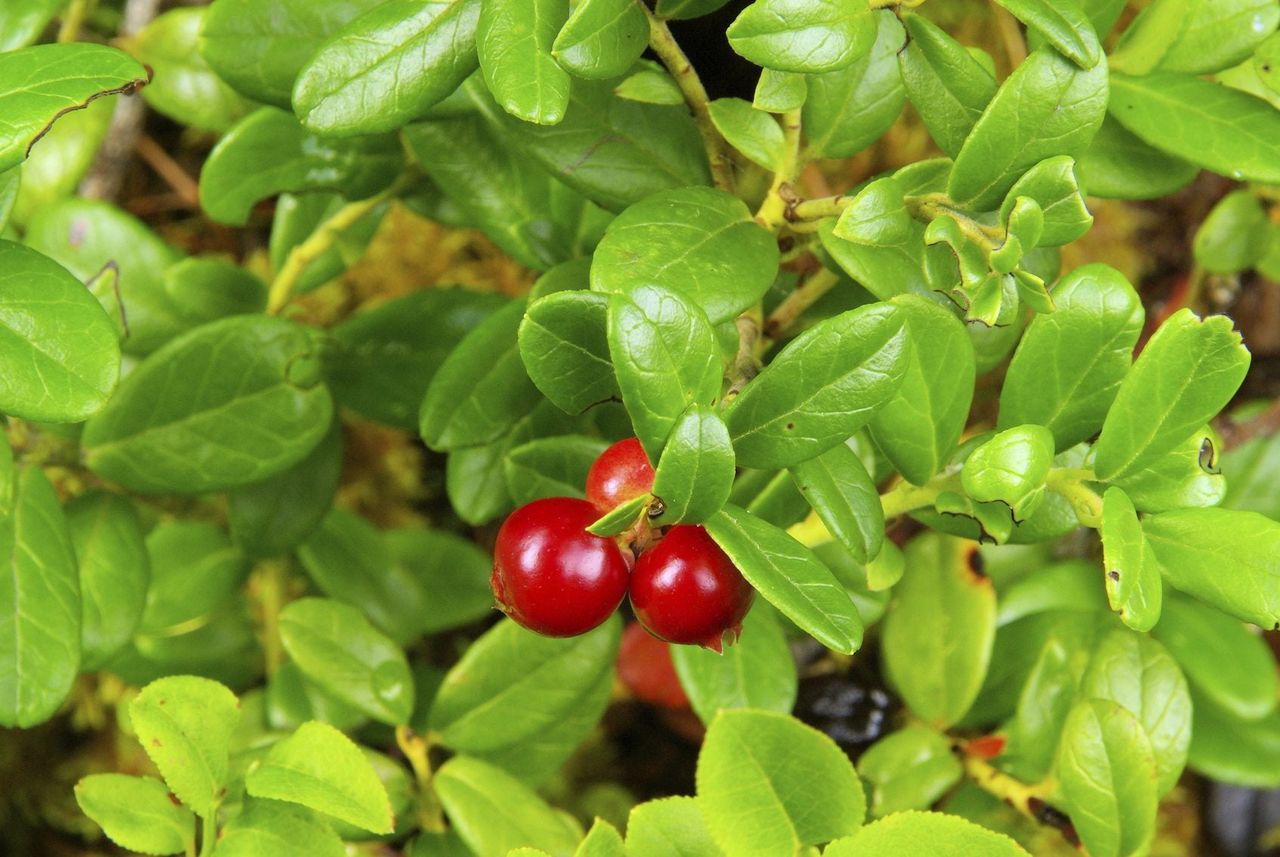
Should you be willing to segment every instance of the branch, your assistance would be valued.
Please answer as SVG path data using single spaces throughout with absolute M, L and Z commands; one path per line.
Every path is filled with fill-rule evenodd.
M 784 221 L 791 219 L 788 213 L 797 200 L 792 187 L 799 165 L 799 153 L 801 133 L 801 110 L 793 110 L 783 114 L 784 147 L 780 160 L 775 166 L 773 180 L 764 200 L 755 216 L 756 221 L 772 231 L 777 231 Z
M 765 338 L 772 340 L 788 330 L 802 315 L 839 282 L 838 275 L 825 268 L 821 268 L 811 276 L 799 282 L 795 288 L 773 311 L 765 321 L 763 331 Z

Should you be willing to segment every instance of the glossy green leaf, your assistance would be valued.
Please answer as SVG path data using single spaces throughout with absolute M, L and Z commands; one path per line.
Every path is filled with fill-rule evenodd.
M 196 7 L 169 10 L 154 19 L 137 34 L 133 50 L 135 57 L 154 71 L 153 80 L 141 91 L 147 103 L 158 112 L 178 122 L 206 131 L 224 131 L 251 110 L 251 104 L 225 83 L 213 72 L 198 49 L 199 39 L 206 17 L 207 9 Z
M 627 852 L 622 837 L 614 826 L 604 819 L 596 817 L 589 831 L 574 853 L 574 857 L 626 857 Z
M 609 347 L 622 395 L 636 432 L 651 461 L 658 461 L 670 433 L 689 405 L 712 405 L 719 397 L 723 370 L 714 334 L 703 313 L 681 295 L 662 287 L 645 285 L 611 297 L 607 313 Z
M 1267 252 L 1270 235 L 1267 215 L 1256 197 L 1250 191 L 1240 190 L 1228 194 L 1215 205 L 1195 234 L 1193 249 L 1195 260 L 1203 268 L 1211 273 L 1228 274 L 1238 273 L 1255 266 Z
M 655 7 L 656 15 L 661 18 L 682 20 L 694 18 L 709 14 L 724 6 L 728 0 L 657 0 Z
M 377 5 L 345 25 L 316 51 L 299 71 L 292 93 L 292 105 L 305 127 L 316 132 L 337 137 L 394 130 L 412 120 L 421 118 L 428 109 L 454 91 L 477 68 L 476 43 L 481 0 L 394 0 Z
M 420 633 L 431 634 L 450 629 L 476 621 L 488 615 L 493 603 L 489 580 L 492 565 L 491 556 L 472 541 L 448 531 L 405 527 L 383 533 L 397 570 L 414 581 L 423 593 L 425 605 L 416 615 Z M 399 578 L 384 570 L 382 576 L 385 581 Z M 399 588 L 399 593 L 403 598 L 406 588 Z
M 706 405 L 691 404 L 676 421 L 667 439 L 657 467 L 652 493 L 662 501 L 666 511 L 653 522 L 657 526 L 679 523 L 699 523 L 719 511 L 729 497 L 735 475 L 734 455 L 727 428 L 716 410 Z
M 779 255 L 774 238 L 752 220 L 746 204 L 722 191 L 705 188 L 686 188 L 655 195 L 629 208 L 611 223 L 594 256 L 591 272 L 592 290 L 632 295 L 639 289 L 655 283 L 678 293 L 703 310 L 714 325 L 730 319 L 759 300 L 775 278 Z
M 605 295 L 580 291 L 563 291 L 544 296 L 530 304 L 519 328 L 520 355 L 531 379 L 549 400 L 568 413 L 579 413 L 600 402 L 621 396 L 610 359 L 607 335 L 607 316 L 608 300 Z
M 1246 721 L 1231 715 L 1200 695 L 1194 696 L 1195 718 L 1189 763 L 1192 768 L 1220 782 L 1261 789 L 1273 789 L 1280 785 L 1280 712 L 1273 712 L 1260 720 Z
M 629 74 L 616 85 L 614 92 L 619 98 L 646 104 L 672 106 L 685 104 L 684 97 L 675 81 L 665 68 L 646 60 L 641 60 L 635 66 L 636 70 Z
M 296 664 L 286 660 L 268 678 L 264 698 L 266 725 L 273 729 L 291 731 L 309 720 L 320 720 L 341 729 L 353 729 L 367 722 L 367 718 L 357 709 L 341 701 L 306 679 Z
M 581 837 L 545 801 L 529 788 L 498 768 L 474 758 L 461 754 L 449 760 L 436 773 L 433 780 L 437 793 L 454 829 L 473 852 L 481 854 L 503 854 L 522 846 L 538 847 L 556 857 L 571 857 Z
M 390 185 L 401 167 L 403 153 L 393 136 L 372 136 L 350 141 L 328 140 L 304 129 L 293 116 L 275 108 L 261 108 L 238 122 L 219 141 L 203 165 L 200 176 L 200 201 L 203 209 L 213 220 L 236 227 L 246 224 L 255 203 L 284 191 L 336 190 L 354 199 L 370 196 Z
M 1065 725 L 1058 762 L 1058 778 L 1068 814 L 1089 853 L 1098 857 L 1122 857 L 1144 853 L 1149 846 L 1154 834 L 1157 797 L 1151 746 L 1140 721 L 1126 709 L 1109 700 L 1081 700 L 1074 708 Z
M 652 500 L 652 494 L 642 494 L 618 505 L 595 521 L 586 530 L 595 535 L 607 537 L 618 535 L 633 526 L 641 514 L 646 512 Z
M 1152 628 L 1160 617 L 1163 586 L 1158 567 L 1150 552 L 1132 502 L 1121 488 L 1112 485 L 1104 495 L 1101 532 L 1103 540 L 1107 595 L 1111 607 L 1130 628 L 1144 632 Z
M 246 775 L 245 786 L 250 795 L 299 804 L 375 833 L 390 833 L 395 823 L 386 790 L 358 746 L 332 726 L 318 721 L 303 723 L 293 734 L 273 745 L 263 760 Z
M 977 550 L 975 544 L 932 532 L 917 536 L 906 548 L 906 572 L 896 588 L 882 627 L 882 654 L 888 677 L 914 715 L 941 729 L 958 721 L 971 706 L 982 685 L 990 661 L 996 626 L 996 596 L 990 580 L 972 569 L 971 558 Z
M 780 71 L 766 68 L 762 70 L 751 105 L 758 110 L 773 113 L 780 113 L 801 108 L 807 96 L 806 76 L 798 73 Z
M 857 562 L 865 564 L 879 553 L 884 542 L 885 522 L 878 490 L 857 455 L 847 444 L 840 444 L 814 458 L 791 466 L 790 471 L 796 485 L 827 528 L 849 551 Z
M 975 368 L 974 349 L 964 327 L 952 313 L 931 300 L 912 295 L 902 295 L 889 301 L 901 311 L 905 320 L 909 343 L 901 388 L 872 417 L 869 428 L 878 447 L 905 478 L 915 484 L 923 484 L 939 470 L 956 445 L 967 419 L 972 397 Z
M 648 46 L 649 24 L 643 11 L 631 0 L 585 0 L 576 6 L 554 40 L 551 53 L 559 64 L 577 76 L 593 79 L 612 78 L 627 72 Z
M 1148 516 L 1143 521 L 1143 532 L 1167 583 L 1240 619 L 1270 629 L 1280 624 L 1280 523 L 1253 512 L 1209 508 L 1174 511 Z
M 519 506 L 537 499 L 551 497 L 581 497 L 588 472 L 607 444 L 599 439 L 576 435 L 562 435 L 557 437 L 539 438 L 514 448 L 507 454 L 504 464 L 504 473 L 512 500 Z
M 794 705 L 798 686 L 796 667 L 779 622 L 767 607 L 756 605 L 744 620 L 742 633 L 736 643 L 725 648 L 723 654 L 698 646 L 673 646 L 670 651 L 677 674 L 694 710 L 705 724 L 710 724 L 720 710 L 746 708 L 789 713 Z
M 1093 224 L 1093 218 L 1087 207 L 1080 184 L 1074 159 L 1069 156 L 1058 156 L 1044 160 L 1026 172 L 1010 189 L 1001 208 L 1001 219 L 1007 222 L 1019 198 L 1029 198 L 1037 203 L 1043 215 L 1042 231 L 1035 245 L 1023 241 L 1023 246 L 1057 246 L 1071 242 L 1085 234 Z
M 897 391 L 906 373 L 908 344 L 904 314 L 889 304 L 873 304 L 836 315 L 812 327 L 790 342 L 724 412 L 740 465 L 751 467 L 784 467 L 812 458 L 848 438 L 866 423 Z
M 628 819 L 626 834 L 627 853 L 633 857 L 657 857 L 662 854 L 677 857 L 724 857 L 724 853 L 712 837 L 696 799 L 692 797 L 668 797 L 645 802 L 634 807 Z
M 840 214 L 833 229 L 834 236 L 856 243 L 872 246 L 889 246 L 909 240 L 912 235 L 912 218 L 905 205 L 903 187 L 893 176 L 872 180 L 855 194 Z
M 1203 603 L 1171 592 L 1165 602 L 1160 621 L 1151 631 L 1152 636 L 1162 644 L 1176 660 L 1197 694 L 1206 698 L 1233 717 L 1256 720 L 1275 710 L 1280 679 L 1276 674 L 1273 658 L 1264 640 L 1237 620 Z
M 172 676 L 148 684 L 131 702 L 128 714 L 139 741 L 164 778 L 170 790 L 197 814 L 206 817 L 216 810 L 227 781 L 230 741 L 240 721 L 240 703 L 226 687 L 216 682 L 192 676 Z
M 90 671 L 102 667 L 134 634 L 142 615 L 150 577 L 150 567 L 141 522 L 133 504 L 120 496 L 103 492 L 89 492 L 74 499 L 65 509 L 68 528 L 78 563 L 82 610 L 81 637 L 81 670 Z
M 61 10 L 65 4 L 65 0 L 22 0 L 22 2 L 7 2 L 0 6 L 0 51 L 9 51 L 26 46 L 38 39 L 50 22 Z
M 86 106 L 91 101 L 107 95 L 135 91 L 146 83 L 147 74 L 139 62 L 116 48 L 88 43 L 58 43 L 24 48 L 0 54 L 0 80 L 5 81 L 5 89 L 0 95 L 0 114 L 6 117 L 4 130 L 0 134 L 0 173 L 22 162 L 53 123 L 66 112 Z
M 75 799 L 84 814 L 100 826 L 111 841 L 131 851 L 159 855 L 175 854 L 194 847 L 194 818 L 190 811 L 171 800 L 168 788 L 157 778 L 108 773 L 88 775 L 75 785 Z
M 1131 285 L 1117 270 L 1098 264 L 1079 267 L 1054 286 L 1055 313 L 1035 315 L 1010 364 L 1000 398 L 1000 427 L 1031 423 L 1045 426 L 1053 433 L 1057 450 L 1064 450 L 1098 432 L 1127 372 L 1133 348 L 1142 329 L 1144 316 L 1141 301 Z
M 1249 368 L 1250 356 L 1229 319 L 1220 315 L 1201 320 L 1188 309 L 1182 309 L 1166 320 L 1152 337 L 1123 382 L 1107 415 L 1094 450 L 1096 474 L 1103 480 L 1114 480 L 1132 473 L 1174 449 L 1223 408 L 1235 393 Z
M 1107 105 L 1108 83 L 1106 63 L 1101 61 L 1091 69 L 1083 70 L 1051 49 L 1039 49 L 1023 62 L 998 90 L 958 152 L 947 186 L 948 194 L 957 201 L 979 211 L 996 207 L 1023 172 L 1046 158 L 1059 155 L 1078 156 L 1086 148 L 1102 122 Z
M 898 117 L 907 98 L 896 56 L 906 40 L 903 29 L 891 11 L 883 10 L 871 13 L 870 18 L 874 28 L 874 40 L 845 67 L 826 73 L 807 76 L 807 93 L 802 112 L 807 151 L 817 157 L 835 158 L 851 156 L 861 151 L 883 135 Z M 844 15 L 858 14 L 855 10 L 845 7 Z
M 404 654 L 396 644 L 375 629 L 356 608 L 327 599 L 303 598 L 288 605 L 279 616 L 281 638 L 286 651 L 308 678 L 341 700 L 354 706 L 378 721 L 393 725 L 406 723 L 412 710 L 414 693 L 413 681 Z
M 1156 71 L 1183 72 L 1196 75 L 1221 70 L 1247 59 L 1257 44 L 1274 31 L 1280 20 L 1280 9 L 1266 0 L 1222 0 L 1212 3 L 1191 2 L 1187 0 L 1161 0 L 1144 9 L 1124 33 L 1114 52 L 1115 67 L 1126 74 L 1141 75 Z
M 100 410 L 117 385 L 120 358 L 115 329 L 111 319 L 68 271 L 39 253 L 10 241 L 0 241 L 0 411 L 27 419 L 55 422 L 78 422 Z
M 1023 521 L 1030 517 L 1043 502 L 1045 482 L 1054 456 L 1054 437 L 1044 426 L 1027 424 L 1001 431 L 972 451 L 965 461 L 961 476 L 963 489 L 969 497 L 981 503 L 1001 502 L 1009 507 L 1015 521 Z
M 229 316 L 261 313 L 266 307 L 267 287 L 260 279 L 244 268 L 223 259 L 212 257 L 194 257 L 180 260 L 163 271 L 163 285 L 185 327 L 193 327 Z
M 530 380 L 521 361 L 517 344 L 517 331 L 525 310 L 524 301 L 514 301 L 491 315 L 467 335 L 442 364 L 432 380 L 422 404 L 419 429 L 428 446 L 440 451 L 475 445 L 498 439 L 520 420 L 541 396 Z
M 857 772 L 871 787 L 870 816 L 880 818 L 897 812 L 927 808 L 959 781 L 962 775 L 962 767 L 946 737 L 930 729 L 917 726 L 910 726 L 890 734 L 875 743 L 859 758 Z
M 875 23 L 871 11 L 830 0 L 755 0 L 730 25 L 727 32 L 730 45 L 737 53 L 759 66 L 792 72 L 821 73 L 847 66 L 867 51 L 875 38 Z
M 552 57 L 552 44 L 570 14 L 568 0 L 483 0 L 475 32 L 476 47 L 485 82 L 498 103 L 504 110 L 522 120 L 545 125 L 556 125 L 563 117 L 568 103 L 571 77 Z
M 1189 184 L 1199 174 L 1199 166 L 1155 148 L 1133 134 L 1112 117 L 1108 115 L 1088 148 L 1078 159 L 1080 176 L 1085 188 L 1091 195 L 1109 198 L 1132 199 L 1151 199 L 1167 195 Z
M 8 570 L 0 582 L 0 662 L 6 666 L 0 673 L 0 725 L 27 728 L 53 717 L 71 690 L 80 662 L 81 602 L 74 549 L 55 491 L 39 467 L 21 467 L 12 476 L 11 503 L 0 504 L 0 561 Z
M 1161 73 L 1137 77 L 1113 74 L 1110 113 L 1129 131 L 1156 148 L 1234 179 L 1270 183 L 1280 182 L 1280 114 L 1266 102 L 1245 93 L 1187 75 Z
M 1117 481 L 1141 512 L 1163 512 L 1181 508 L 1214 506 L 1221 503 L 1226 493 L 1227 479 L 1219 470 L 1216 451 L 1221 448 L 1222 440 L 1210 426 L 1204 426 L 1172 451 L 1141 470 Z
M 87 423 L 82 440 L 89 466 L 98 473 L 136 491 L 157 493 L 201 493 L 255 482 L 297 463 L 312 450 L 328 429 L 332 407 L 330 395 L 321 382 L 313 338 L 306 329 L 286 321 L 262 316 L 245 316 L 216 321 L 175 339 L 133 371 L 108 404 Z
M 845 755 L 827 736 L 787 715 L 750 709 L 724 710 L 711 722 L 699 756 L 697 772 L 698 805 L 715 840 L 728 853 L 794 853 L 798 847 L 820 843 L 851 833 L 861 825 L 867 810 L 862 785 Z
M 862 637 L 862 622 L 849 595 L 812 551 L 781 530 L 742 509 L 727 503 L 718 513 L 706 522 L 706 529 L 755 589 L 784 615 L 830 649 L 850 654 L 860 648 Z
M 15 227 L 27 224 L 44 209 L 75 194 L 91 167 L 107 134 L 113 113 L 114 99 L 100 99 L 90 103 L 85 109 L 72 111 L 59 119 L 32 150 L 22 164 L 14 168 L 22 177 L 13 203 L 12 220 Z
M 967 49 L 927 18 L 907 12 L 902 18 L 911 41 L 897 55 L 902 81 L 907 93 L 934 141 L 948 156 L 956 157 L 967 136 L 996 92 L 996 81 Z
M 1090 69 L 1102 59 L 1102 48 L 1092 23 L 1081 6 L 1074 2 L 1053 2 L 1049 0 L 999 0 L 1000 5 L 1043 37 L 1051 45 L 1082 68 Z
M 345 853 L 343 842 L 326 822 L 318 815 L 303 808 L 272 800 L 248 799 L 243 811 L 226 824 L 219 833 L 217 848 L 218 857 L 255 857 L 268 852 L 276 857 L 342 857 Z
M 781 162 L 785 146 L 783 130 L 772 116 L 754 107 L 750 102 L 736 98 L 720 98 L 711 102 L 709 109 L 711 119 L 716 128 L 730 145 L 754 163 L 768 169 Z
M 824 852 L 825 857 L 903 857 L 914 854 L 927 854 L 931 857 L 967 857 L 978 854 L 988 857 L 1025 857 L 1028 853 L 1010 837 L 950 814 L 911 811 L 895 813 L 869 824 L 853 837 L 834 841 Z

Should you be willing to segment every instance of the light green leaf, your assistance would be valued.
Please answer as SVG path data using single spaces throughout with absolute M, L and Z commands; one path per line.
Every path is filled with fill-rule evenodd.
M 709 104 L 710 117 L 716 128 L 730 145 L 754 163 L 770 170 L 781 161 L 785 147 L 783 131 L 775 119 L 743 99 L 733 98 L 719 98 Z
M 571 78 L 551 56 L 552 44 L 570 14 L 568 0 L 483 0 L 475 31 L 476 47 L 485 82 L 502 108 L 519 119 L 544 125 L 555 125 L 562 119 L 568 104 Z
M 247 799 L 242 812 L 227 823 L 219 833 L 215 857 L 260 857 L 266 853 L 275 857 L 342 857 L 347 853 L 343 843 L 321 817 L 300 807 L 272 800 Z
M 798 684 L 795 663 L 780 625 L 771 610 L 758 604 L 746 617 L 739 640 L 721 654 L 699 646 L 672 646 L 671 655 L 677 674 L 694 710 L 705 724 L 710 724 L 721 709 L 749 708 L 789 713 L 795 702 Z
M 82 652 L 81 670 L 88 671 L 99 669 L 133 636 L 142 615 L 150 576 L 150 568 L 141 522 L 133 504 L 117 495 L 94 491 L 78 496 L 66 506 L 66 519 L 78 563 L 82 610 L 81 638 Z
M 552 497 L 584 497 L 583 487 L 591 466 L 608 445 L 601 439 L 576 435 L 562 435 L 554 437 L 536 439 L 514 448 L 507 454 L 504 464 L 504 471 L 509 494 L 516 505 L 523 505 L 537 499 Z
M 38 39 L 53 18 L 61 11 L 65 4 L 65 0 L 25 0 L 19 3 L 6 3 L 0 6 L 0 51 L 6 52 L 23 47 Z
M 754 93 L 752 106 L 758 110 L 773 113 L 780 113 L 801 108 L 807 96 L 806 79 L 804 75 L 793 72 L 784 72 L 766 68 L 762 71 Z
M 588 79 L 607 79 L 626 73 L 648 46 L 649 25 L 643 10 L 631 0 L 583 0 L 574 9 L 554 40 L 551 53 L 559 64 L 574 74 Z
M 670 797 L 645 802 L 634 807 L 629 816 L 626 834 L 626 847 L 629 857 L 724 857 L 724 853 L 713 839 L 696 799 L 692 797 Z
M 1196 232 L 1193 244 L 1194 258 L 1199 265 L 1211 273 L 1234 274 L 1256 266 L 1266 253 L 1270 239 L 1269 222 L 1265 211 L 1255 195 L 1246 189 L 1228 193 L 1215 205 Z
M 579 413 L 599 403 L 621 395 L 610 358 L 607 334 L 607 295 L 576 290 L 551 293 L 531 303 L 519 328 L 519 351 L 529 376 L 546 397 L 567 413 Z
M 596 817 L 589 831 L 574 853 L 574 857 L 626 857 L 626 850 L 622 837 L 613 825 L 601 818 Z
M 194 818 L 190 811 L 172 801 L 167 787 L 159 779 L 108 773 L 89 775 L 75 785 L 76 802 L 87 816 L 101 827 L 111 841 L 131 851 L 157 855 L 175 854 L 191 848 L 194 841 Z
M 671 75 L 663 68 L 641 59 L 636 65 L 637 70 L 628 75 L 615 86 L 614 93 L 620 98 L 645 104 L 672 106 L 685 104 L 684 97 Z
M 581 837 L 537 794 L 501 769 L 461 754 L 449 760 L 435 773 L 434 784 L 440 799 L 453 827 L 474 853 L 499 855 L 522 846 L 538 847 L 556 857 L 571 857 Z
M 1025 197 L 1035 201 L 1039 205 L 1043 218 L 1042 231 L 1035 246 L 1058 246 L 1071 242 L 1085 234 L 1093 223 L 1093 218 L 1087 207 L 1077 174 L 1075 159 L 1066 155 L 1049 158 L 1039 163 L 1023 174 L 1008 192 L 1001 207 L 1001 219 L 1007 223 L 1019 199 Z M 1024 247 L 1033 246 L 1028 242 L 1023 242 Z M 1055 286 L 1054 298 L 1056 303 L 1057 290 Z
M 865 564 L 879 554 L 885 538 L 885 520 L 878 491 L 857 454 L 846 444 L 840 444 L 810 460 L 791 466 L 790 471 L 796 485 L 827 528 L 848 550 L 858 563 Z
M 868 825 L 853 837 L 832 842 L 824 852 L 824 857 L 904 857 L 917 854 L 927 854 L 931 857 L 969 857 L 980 854 L 984 857 L 1028 857 L 1028 853 L 1010 837 L 980 826 L 955 815 L 932 812 L 911 811 L 895 813 Z
M 951 158 L 960 152 L 965 139 L 997 91 L 996 81 L 965 47 L 928 19 L 917 14 L 905 13 L 902 19 L 910 40 L 897 55 L 902 81 L 907 93 L 934 141 Z
M 1082 8 L 1073 0 L 1066 2 L 1054 2 L 1050 0 L 999 0 L 1000 5 L 1043 37 L 1047 42 L 1082 68 L 1090 69 L 1102 59 L 1102 47 L 1092 24 Z
M 947 738 L 938 732 L 919 726 L 909 726 L 890 734 L 873 744 L 859 759 L 857 769 L 860 776 L 871 785 L 870 815 L 878 818 L 902 811 L 928 808 L 962 778 L 962 768 Z
M 700 523 L 717 512 L 728 500 L 735 476 L 734 454 L 727 429 L 716 410 L 706 405 L 691 404 L 673 426 L 656 469 L 652 494 L 662 500 L 666 511 L 652 522 L 656 526 L 680 523 Z
M 164 778 L 170 790 L 197 814 L 206 817 L 215 812 L 223 796 L 228 777 L 230 742 L 240 722 L 240 704 L 234 694 L 218 682 L 192 676 L 170 676 L 150 683 L 134 698 L 129 709 L 130 720 L 139 741 Z
M 252 109 L 252 105 L 224 82 L 211 69 L 198 49 L 200 35 L 207 16 L 208 9 L 197 7 L 172 9 L 158 16 L 137 34 L 133 49 L 136 58 L 154 71 L 154 78 L 141 92 L 149 105 L 162 114 L 178 122 L 201 130 L 223 132 Z
M 1103 541 L 1107 596 L 1111 607 L 1130 628 L 1142 632 L 1150 630 L 1160 617 L 1163 588 L 1159 569 L 1146 541 L 1133 504 L 1123 489 L 1113 486 L 1106 490 L 1103 500 L 1101 534 Z
M 845 240 L 871 246 L 891 246 L 908 240 L 912 234 L 912 218 L 904 203 L 904 189 L 893 176 L 872 180 L 855 194 L 841 213 L 833 229 L 834 235 Z
M 756 0 L 738 15 L 727 31 L 730 45 L 737 53 L 759 66 L 786 71 L 809 73 L 827 72 L 849 65 L 868 50 L 875 38 L 875 22 L 870 10 L 830 0 Z
M 1054 458 L 1053 436 L 1043 425 L 1027 424 L 1001 431 L 974 449 L 965 460 L 961 480 L 964 491 L 971 498 L 981 503 L 998 502 L 1008 506 L 1015 522 L 1026 521 L 1043 503 L 1045 482 Z
M 1127 74 L 1141 75 L 1156 71 L 1184 72 L 1197 75 L 1221 70 L 1247 59 L 1257 45 L 1275 30 L 1280 20 L 1280 10 L 1268 0 L 1219 0 L 1213 3 L 1203 3 L 1192 0 L 1158 0 L 1143 10 L 1124 33 L 1114 51 L 1115 68 Z

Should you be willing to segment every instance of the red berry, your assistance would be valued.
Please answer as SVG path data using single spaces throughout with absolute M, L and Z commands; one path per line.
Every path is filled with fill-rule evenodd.
M 700 526 L 681 525 L 671 528 L 658 544 L 640 555 L 633 570 L 629 593 L 636 616 L 646 629 L 659 638 L 673 643 L 699 644 L 720 652 L 723 633 L 737 634 L 754 598 L 754 591 L 728 557 Z
M 688 708 L 689 701 L 675 671 L 669 644 L 654 637 L 639 624 L 631 623 L 623 633 L 617 661 L 618 674 L 624 685 L 638 698 L 646 702 L 672 709 Z
M 560 637 L 581 634 L 603 623 L 619 605 L 628 587 L 629 567 L 615 541 L 590 534 L 584 529 L 598 518 L 597 510 L 585 500 L 569 498 L 547 498 L 524 505 L 508 516 L 497 536 L 491 584 L 500 609 L 518 623 L 541 634 Z
M 652 491 L 655 473 L 639 440 L 635 438 L 628 438 L 612 445 L 599 456 L 590 468 L 586 483 L 586 498 L 602 513 L 606 513 L 629 500 Z

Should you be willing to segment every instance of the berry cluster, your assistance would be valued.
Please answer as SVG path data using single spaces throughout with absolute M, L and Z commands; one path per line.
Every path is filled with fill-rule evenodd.
M 699 525 L 678 525 L 652 532 L 646 522 L 613 539 L 588 533 L 587 526 L 619 505 L 652 491 L 654 472 L 638 440 L 630 437 L 607 448 L 592 465 L 586 483 L 586 499 L 546 498 L 522 506 L 509 516 L 498 532 L 491 583 L 499 608 L 519 624 L 544 635 L 562 637 L 584 633 L 605 621 L 628 594 L 637 619 L 654 636 L 670 643 L 697 644 L 719 651 L 726 635 L 735 640 L 755 593 L 729 558 Z

